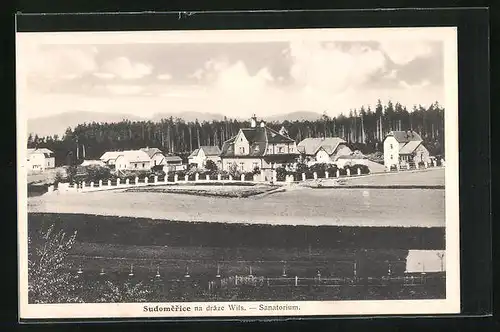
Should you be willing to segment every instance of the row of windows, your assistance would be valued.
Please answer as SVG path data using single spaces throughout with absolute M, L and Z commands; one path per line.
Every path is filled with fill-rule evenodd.
M 280 146 L 277 150 L 278 150 L 277 153 L 285 153 L 285 148 Z M 239 147 L 239 153 L 241 154 L 245 154 L 245 147 Z M 272 154 L 273 152 L 273 147 L 268 147 L 267 153 Z M 255 146 L 254 151 L 254 152 L 258 152 L 260 150 L 259 146 Z M 293 154 L 294 150 L 293 148 L 289 148 L 289 152 Z
M 118 165 L 118 168 L 122 168 L 126 169 L 127 168 L 127 164 L 121 164 L 123 165 Z M 138 168 L 138 164 L 136 163 L 134 163 L 134 168 Z M 142 163 L 142 168 L 145 168 L 145 163 Z

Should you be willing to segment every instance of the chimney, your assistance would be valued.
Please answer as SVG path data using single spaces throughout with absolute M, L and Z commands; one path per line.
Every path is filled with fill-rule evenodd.
M 254 128 L 257 126 L 257 119 L 255 113 L 251 118 L 251 127 Z

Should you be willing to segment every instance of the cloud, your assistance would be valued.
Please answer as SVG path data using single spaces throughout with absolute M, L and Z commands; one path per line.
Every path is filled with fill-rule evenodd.
M 30 77 L 37 79 L 47 79 L 51 80 L 66 79 L 74 79 L 94 71 L 98 68 L 96 61 L 97 50 L 93 47 L 80 46 L 76 47 L 69 46 L 59 47 L 54 46 L 42 48 L 40 45 L 36 45 L 29 51 L 20 52 L 21 56 L 18 59 L 18 66 L 23 66 L 23 73 Z
M 110 79 L 115 78 L 115 75 L 111 73 L 95 72 L 97 73 L 93 73 L 94 76 L 101 79 Z
M 166 73 L 165 74 L 161 74 L 156 77 L 160 80 L 169 80 L 173 77 L 170 74 Z
M 329 43 L 324 46 L 319 42 L 301 41 L 303 42 L 291 42 L 289 54 L 292 59 L 291 75 L 297 85 L 301 85 L 308 88 L 327 93 L 339 93 L 353 87 L 360 86 L 369 80 L 371 76 L 379 71 L 384 70 L 386 62 L 382 52 L 363 46 L 352 46 L 350 49 L 346 50 L 333 43 Z
M 147 64 L 141 63 L 136 63 L 132 62 L 126 57 L 119 57 L 112 60 L 105 62 L 101 67 L 101 72 L 114 75 L 119 78 L 126 79 L 138 79 L 150 75 L 152 72 L 152 66 Z
M 134 85 L 122 85 L 116 84 L 118 85 L 107 85 L 106 88 L 109 92 L 120 95 L 138 94 L 139 93 L 143 91 L 143 87 L 142 86 Z
M 411 40 L 412 41 L 398 40 L 396 41 L 389 41 L 380 43 L 380 49 L 395 63 L 399 65 L 404 65 L 409 63 L 413 60 L 419 57 L 423 57 L 428 56 L 432 53 L 432 46 L 428 43 Z
M 418 89 L 426 87 L 430 85 L 430 81 L 428 80 L 424 80 L 419 83 L 415 84 L 410 84 L 403 80 L 402 79 L 399 83 L 399 85 L 405 89 Z

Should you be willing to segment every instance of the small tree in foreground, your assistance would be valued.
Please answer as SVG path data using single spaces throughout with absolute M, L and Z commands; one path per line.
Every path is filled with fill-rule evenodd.
M 28 295 L 30 303 L 58 303 L 79 302 L 78 296 L 73 296 L 75 288 L 75 276 L 70 273 L 66 259 L 75 242 L 76 232 L 72 235 L 68 237 L 61 229 L 58 233 L 54 229 L 54 225 L 50 225 L 46 230 L 41 229 L 34 241 L 30 235 L 28 238 Z

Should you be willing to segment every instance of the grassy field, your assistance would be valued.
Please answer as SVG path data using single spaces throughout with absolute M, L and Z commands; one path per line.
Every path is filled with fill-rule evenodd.
M 405 171 L 377 174 L 359 177 L 345 178 L 337 181 L 338 185 L 357 186 L 372 186 L 376 187 L 399 186 L 439 186 L 444 187 L 445 183 L 445 168 L 435 168 L 431 169 L 414 171 Z
M 281 187 L 278 186 L 262 185 L 243 186 L 241 185 L 212 185 L 208 184 L 202 185 L 191 185 L 178 185 L 172 186 L 168 185 L 164 186 L 146 187 L 128 189 L 124 192 L 131 192 L 138 193 L 142 192 L 151 193 L 163 193 L 191 195 L 199 196 L 216 197 L 237 198 L 241 197 L 243 198 L 266 193 Z

